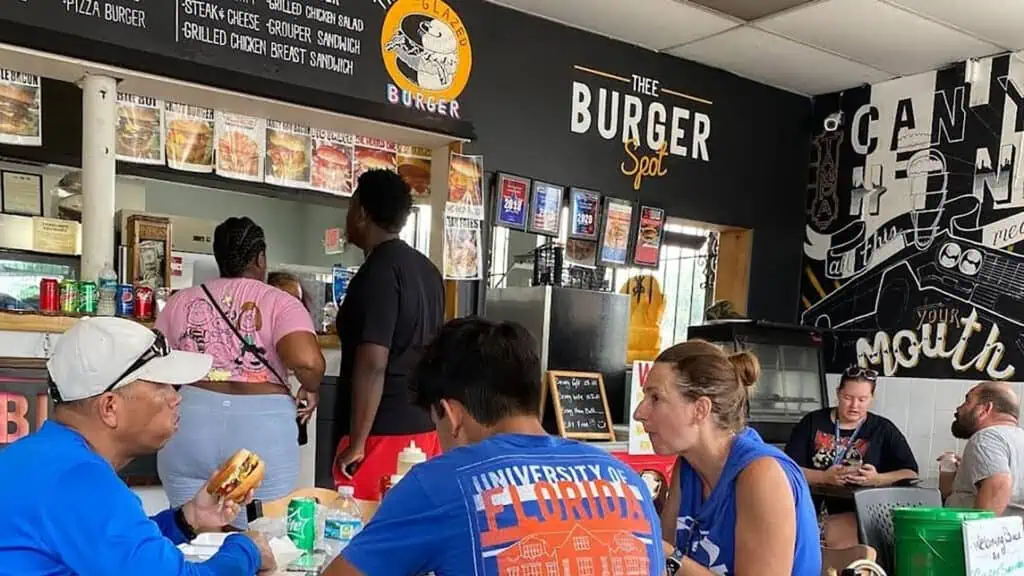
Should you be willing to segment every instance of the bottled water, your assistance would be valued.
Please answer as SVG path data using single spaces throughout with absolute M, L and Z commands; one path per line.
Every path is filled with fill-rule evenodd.
M 340 486 L 338 490 L 339 498 L 333 505 L 328 508 L 324 524 L 324 533 L 323 546 L 328 555 L 332 559 L 342 551 L 363 528 L 363 521 L 360 507 L 354 496 L 354 488 L 350 486 Z
M 104 266 L 97 279 L 98 298 L 97 311 L 97 316 L 114 316 L 116 312 L 117 288 L 117 274 L 108 262 Z

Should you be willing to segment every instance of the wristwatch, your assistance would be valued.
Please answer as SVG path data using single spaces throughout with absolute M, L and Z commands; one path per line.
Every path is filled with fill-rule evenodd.
M 666 569 L 668 576 L 674 576 L 681 569 L 682 561 L 684 554 L 679 548 L 675 548 L 666 559 Z
M 186 541 L 193 541 L 198 535 L 193 527 L 188 522 L 184 515 L 183 508 L 181 506 L 175 510 L 173 517 L 176 525 L 185 537 Z

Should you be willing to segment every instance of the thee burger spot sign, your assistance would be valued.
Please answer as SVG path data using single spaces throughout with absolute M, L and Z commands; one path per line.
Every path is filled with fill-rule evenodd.
M 622 174 L 631 178 L 633 190 L 639 190 L 645 178 L 665 176 L 668 172 L 665 159 L 675 157 L 710 163 L 709 141 L 711 134 L 711 116 L 702 110 L 710 109 L 712 101 L 666 88 L 659 80 L 635 74 L 627 77 L 577 65 L 574 69 L 591 77 L 628 85 L 628 91 L 621 91 L 614 88 L 594 87 L 588 82 L 577 80 L 572 81 L 570 120 L 570 131 L 579 134 L 589 134 L 596 131 L 603 139 L 622 142 L 624 158 L 619 167 Z

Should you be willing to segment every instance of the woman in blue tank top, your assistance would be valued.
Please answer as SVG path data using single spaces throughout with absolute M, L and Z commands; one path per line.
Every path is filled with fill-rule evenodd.
M 643 424 L 657 453 L 678 455 L 668 499 L 662 513 L 662 532 L 675 535 L 669 562 L 670 572 L 679 576 L 789 574 L 793 576 L 819 576 L 821 569 L 819 530 L 808 486 L 800 468 L 780 450 L 764 443 L 756 432 L 745 425 L 748 389 L 757 381 L 761 370 L 756 357 L 749 352 L 727 355 L 720 347 L 704 341 L 690 340 L 661 352 L 644 383 L 644 397 L 634 416 Z

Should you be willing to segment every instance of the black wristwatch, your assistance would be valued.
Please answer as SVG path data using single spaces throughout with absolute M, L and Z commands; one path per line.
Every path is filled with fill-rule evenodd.
M 179 507 L 174 512 L 173 518 L 178 528 L 189 542 L 195 539 L 198 535 L 193 527 L 188 522 L 184 515 L 183 508 Z
M 666 571 L 669 576 L 674 576 L 681 569 L 682 561 L 684 554 L 679 548 L 675 548 L 666 559 Z

